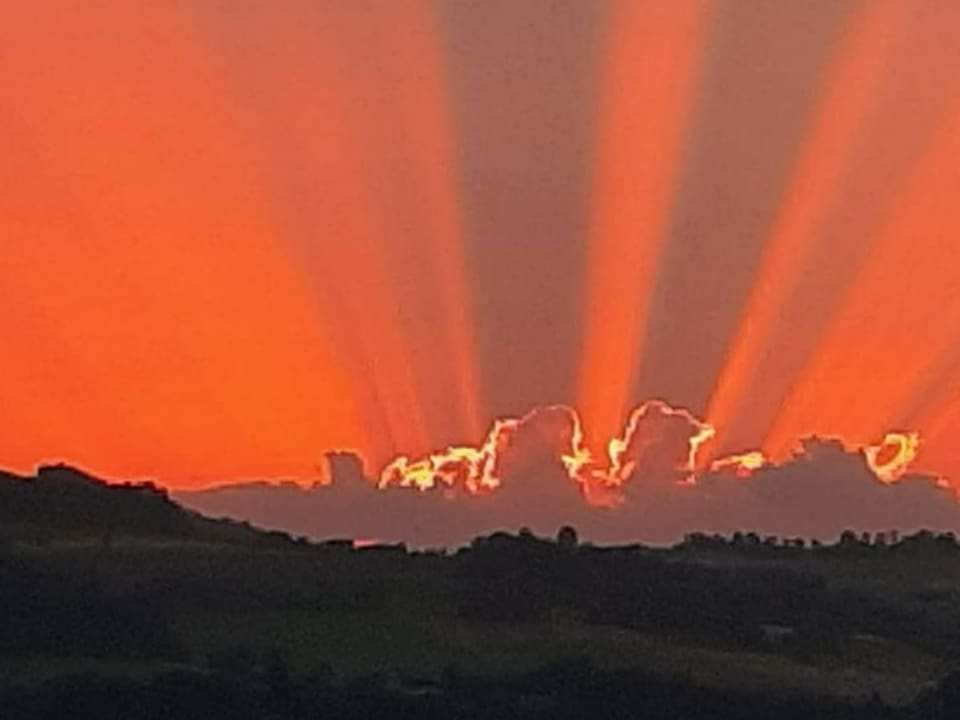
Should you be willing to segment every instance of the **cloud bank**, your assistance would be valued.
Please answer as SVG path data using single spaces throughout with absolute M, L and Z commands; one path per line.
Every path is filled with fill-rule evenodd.
M 378 474 L 372 473 L 358 454 L 340 451 L 327 455 L 331 482 L 306 489 L 295 485 L 258 483 L 176 494 L 177 499 L 207 514 L 231 516 L 319 539 L 341 537 L 407 542 L 419 546 L 453 546 L 495 529 L 527 527 L 538 533 L 551 534 L 564 524 L 575 524 L 584 538 L 600 542 L 672 542 L 692 530 L 729 533 L 742 529 L 787 537 L 831 539 L 847 529 L 865 531 L 960 530 L 960 509 L 954 491 L 938 478 L 908 472 L 920 440 L 913 435 L 891 433 L 877 446 L 853 448 L 836 439 L 812 438 L 803 441 L 791 457 L 772 463 L 757 452 L 716 460 L 707 467 L 698 467 L 698 452 L 713 430 L 690 414 L 659 401 L 649 401 L 633 411 L 622 436 L 612 439 L 602 454 L 585 449 L 578 415 L 568 406 L 540 407 L 522 418 L 498 421 L 482 445 L 450 449 L 422 459 L 399 458 Z

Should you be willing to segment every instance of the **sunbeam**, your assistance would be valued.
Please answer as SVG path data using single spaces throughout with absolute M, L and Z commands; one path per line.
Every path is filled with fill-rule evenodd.
M 676 188 L 689 119 L 699 79 L 710 2 L 663 3 L 622 1 L 615 5 L 605 66 L 597 129 L 597 157 L 593 193 L 593 214 L 587 284 L 586 314 L 578 390 L 579 403 L 588 427 L 600 438 L 612 436 L 629 411 L 642 355 L 647 316 Z

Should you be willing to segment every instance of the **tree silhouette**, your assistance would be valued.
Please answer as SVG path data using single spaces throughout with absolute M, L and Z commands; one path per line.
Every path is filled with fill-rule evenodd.
M 558 531 L 557 538 L 557 542 L 560 547 L 567 549 L 575 549 L 579 544 L 579 539 L 578 534 L 575 528 L 569 525 L 565 525 Z

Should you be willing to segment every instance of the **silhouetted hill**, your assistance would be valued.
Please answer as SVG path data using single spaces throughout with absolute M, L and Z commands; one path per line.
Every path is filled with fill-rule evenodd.
M 23 539 L 42 542 L 94 538 L 101 542 L 104 538 L 131 538 L 237 544 L 292 543 L 288 535 L 258 530 L 243 522 L 210 519 L 179 505 L 162 489 L 148 482 L 109 484 L 82 471 L 65 465 L 40 466 L 35 476 L 26 477 L 0 471 L 0 534 L 10 539 Z
M 113 708 L 118 691 L 150 706 L 153 689 L 191 677 L 201 698 L 184 695 L 183 701 L 201 709 L 235 699 L 243 707 L 263 701 L 272 681 L 282 703 L 308 702 L 307 688 L 324 687 L 355 709 L 358 693 L 382 692 L 384 701 L 442 699 L 465 703 L 463 717 L 484 717 L 459 693 L 476 686 L 479 697 L 501 692 L 506 708 L 530 696 L 543 708 L 529 717 L 554 717 L 581 692 L 621 698 L 641 677 L 645 688 L 671 687 L 681 698 L 700 687 L 710 708 L 725 708 L 732 697 L 752 698 L 764 711 L 748 715 L 686 714 L 690 717 L 814 717 L 927 718 L 925 702 L 946 702 L 946 678 L 960 659 L 960 547 L 950 533 L 846 533 L 829 545 L 744 531 L 729 535 L 693 533 L 675 547 L 595 546 L 569 526 L 547 537 L 530 530 L 486 533 L 455 551 L 409 551 L 404 545 L 367 547 L 348 540 L 312 545 L 231 520 L 213 520 L 183 508 L 163 490 L 148 483 L 107 484 L 69 466 L 42 467 L 33 478 L 0 473 L 0 708 L 21 707 L 20 717 L 45 717 L 37 703 L 59 709 L 68 698 L 83 698 L 87 688 L 108 688 L 102 702 Z M 306 514 L 329 497 L 328 490 L 259 486 L 277 496 L 314 499 Z M 599 712 L 603 717 L 685 717 L 640 713 L 641 700 Z M 792 716 L 764 704 L 791 695 L 801 703 Z M 383 512 L 395 509 L 394 500 L 357 482 L 357 490 L 383 500 Z M 88 668 L 116 683 L 115 689 L 93 676 L 68 678 Z M 850 704 L 867 702 L 886 703 L 856 716 Z M 408 717 L 451 717 L 417 706 Z M 414 504 L 423 498 L 409 492 L 396 498 Z M 388 717 L 366 709 L 348 717 Z M 840 714 L 820 712 L 820 697 Z M 673 695 L 658 704 L 677 710 Z M 225 678 L 237 678 L 236 685 L 218 686 Z M 255 716 L 288 717 L 272 710 Z

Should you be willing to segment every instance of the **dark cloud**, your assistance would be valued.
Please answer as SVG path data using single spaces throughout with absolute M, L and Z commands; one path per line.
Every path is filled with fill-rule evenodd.
M 688 469 L 690 441 L 704 429 L 693 417 L 657 402 L 635 412 L 633 433 L 626 441 L 624 455 L 630 462 L 622 486 L 607 488 L 619 501 L 603 506 L 586 503 L 579 480 L 571 475 L 562 458 L 576 449 L 577 418 L 571 409 L 560 406 L 541 409 L 512 424 L 504 434 L 498 465 L 500 487 L 474 495 L 462 484 L 437 483 L 431 490 L 397 486 L 379 489 L 359 457 L 346 452 L 328 455 L 332 483 L 305 489 L 292 485 L 251 484 L 176 494 L 180 501 L 207 514 L 230 516 L 316 538 L 350 537 L 407 542 L 416 546 L 456 545 L 493 530 L 528 527 L 538 533 L 553 534 L 564 524 L 575 524 L 584 538 L 601 542 L 672 542 L 691 531 L 732 533 L 738 530 L 828 540 L 848 529 L 864 531 L 960 530 L 960 509 L 954 491 L 929 475 L 904 474 L 897 482 L 884 482 L 873 473 L 864 450 L 847 448 L 839 440 L 812 438 L 803 442 L 793 457 L 782 463 L 766 465 L 747 474 L 733 465 L 691 474 Z M 587 467 L 582 472 L 599 474 L 601 470 Z

